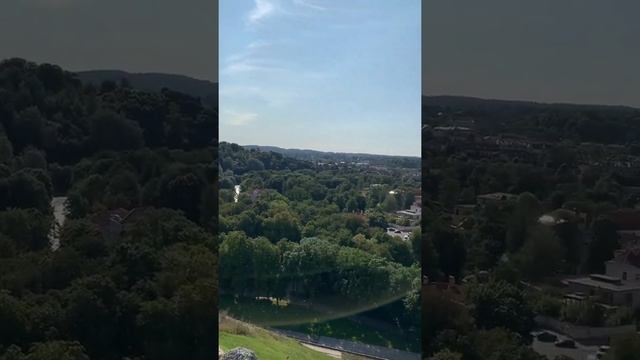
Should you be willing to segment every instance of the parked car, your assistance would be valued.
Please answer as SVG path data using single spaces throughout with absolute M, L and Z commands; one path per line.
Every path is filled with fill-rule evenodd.
M 563 339 L 565 340 L 560 340 L 555 342 L 554 344 L 556 347 L 567 348 L 575 348 L 575 341 L 574 341 L 570 339 Z

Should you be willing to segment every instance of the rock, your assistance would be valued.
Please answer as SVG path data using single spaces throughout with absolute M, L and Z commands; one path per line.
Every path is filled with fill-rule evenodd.
M 220 359 L 223 360 L 258 360 L 257 356 L 250 350 L 249 350 L 245 348 L 235 348 L 225 353 Z

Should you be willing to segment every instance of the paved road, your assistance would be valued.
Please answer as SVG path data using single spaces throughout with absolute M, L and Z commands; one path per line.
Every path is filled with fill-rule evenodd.
M 592 355 L 596 353 L 598 349 L 598 346 L 586 346 L 576 342 L 576 348 L 562 348 L 555 346 L 553 342 L 549 343 L 541 342 L 535 338 L 532 344 L 532 348 L 538 353 L 545 356 L 551 360 L 560 355 L 564 355 L 575 360 L 590 360 Z M 544 330 L 557 336 L 559 340 L 570 339 L 566 336 L 549 330 Z
M 420 360 L 420 354 L 361 343 L 321 336 L 312 336 L 302 333 L 288 330 L 274 329 L 269 330 L 279 334 L 302 342 L 335 350 L 366 356 L 373 359 L 388 360 Z
M 65 221 L 66 217 L 66 203 L 67 197 L 54 197 L 51 201 L 51 205 L 53 208 L 54 220 L 49 236 L 50 243 L 50 247 L 52 251 L 56 251 L 60 246 L 59 235 L 59 230 L 63 225 Z

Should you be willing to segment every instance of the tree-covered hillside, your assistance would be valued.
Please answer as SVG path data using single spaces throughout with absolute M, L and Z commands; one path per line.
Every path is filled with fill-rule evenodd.
M 563 104 L 548 104 L 522 101 L 490 100 L 466 97 L 446 96 L 424 96 L 423 101 L 423 124 L 435 126 L 442 125 L 446 126 L 461 121 L 473 121 L 476 128 L 485 135 L 505 134 L 510 133 L 548 141 L 569 140 L 580 142 L 589 142 L 613 144 L 637 143 L 637 139 L 640 138 L 640 109 L 617 106 Z
M 127 83 L 103 82 L 100 86 L 84 85 L 70 73 L 50 64 L 35 64 L 19 58 L 0 62 L 0 293 L 0 359 L 212 359 L 217 351 L 210 345 L 217 332 L 217 243 L 215 237 L 217 166 L 216 162 L 217 110 L 204 107 L 199 99 L 168 89 L 154 93 L 131 88 Z
M 151 92 L 159 92 L 164 88 L 168 88 L 195 97 L 199 97 L 205 107 L 213 107 L 217 104 L 218 94 L 218 85 L 209 81 L 196 79 L 186 76 L 173 74 L 153 73 L 132 73 L 114 70 L 93 70 L 91 71 L 81 71 L 76 73 L 77 77 L 84 83 L 90 83 L 98 86 L 105 81 L 113 81 L 117 82 L 124 81 L 129 83 L 133 88 Z
M 326 152 L 322 151 L 302 149 L 289 149 L 273 146 L 251 145 L 246 145 L 245 148 L 259 150 L 266 152 L 273 152 L 281 154 L 285 156 L 297 159 L 315 162 L 340 162 L 357 163 L 381 166 L 395 167 L 416 168 L 420 168 L 420 157 L 398 156 L 352 153 Z
M 220 151 L 223 170 L 220 183 L 220 286 L 222 295 L 235 298 L 225 310 L 247 321 L 270 325 L 289 319 L 295 324 L 311 323 L 313 318 L 302 313 L 293 313 L 292 307 L 283 312 L 261 312 L 258 319 L 250 309 L 261 304 L 247 304 L 258 299 L 272 298 L 296 305 L 303 304 L 320 313 L 313 316 L 320 321 L 361 312 L 365 309 L 379 308 L 367 315 L 386 324 L 391 331 L 410 337 L 408 348 L 415 351 L 418 347 L 419 313 L 417 298 L 419 282 L 420 229 L 413 226 L 405 238 L 389 233 L 387 228 L 401 220 L 395 211 L 410 208 L 419 192 L 420 178 L 412 169 L 392 168 L 334 167 L 317 166 L 309 162 L 284 157 L 278 153 L 246 149 L 236 144 L 220 143 Z

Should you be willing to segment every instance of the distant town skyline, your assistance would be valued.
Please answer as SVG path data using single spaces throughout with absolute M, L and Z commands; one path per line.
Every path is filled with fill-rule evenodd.
M 70 71 L 97 70 L 119 70 L 137 73 L 153 72 L 184 75 L 199 79 L 217 82 L 218 40 L 217 22 L 218 0 L 194 0 L 187 3 L 171 0 L 120 0 L 98 1 L 74 0 L 18 0 L 20 1 L 0 1 L 0 59 L 17 57 L 40 63 L 52 63 Z
M 361 155 L 372 155 L 381 156 L 404 157 L 422 157 L 419 155 L 394 155 L 374 153 L 360 152 L 345 152 L 339 151 L 323 150 L 305 147 L 300 148 L 296 147 L 285 147 L 269 144 L 253 144 L 255 143 L 247 144 L 239 144 L 238 142 L 237 146 L 238 145 L 245 147 L 249 146 L 270 147 L 276 147 L 281 148 L 285 150 L 293 150 L 314 151 L 328 153 L 344 154 Z
M 252 144 L 324 151 L 419 156 L 421 147 L 420 130 L 421 108 L 420 0 L 392 0 L 377 2 L 362 0 L 341 1 L 337 0 L 222 0 L 220 4 L 220 140 L 243 144 Z
M 640 106 L 640 72 L 637 67 L 640 62 L 640 48 L 637 44 L 640 33 L 640 22 L 636 20 L 640 9 L 640 2 L 633 0 L 604 1 L 596 0 L 542 0 L 526 2 L 516 2 L 509 0 L 460 0 L 456 1 L 423 1 L 423 49 L 422 95 L 458 95 L 497 99 L 563 103 Z

